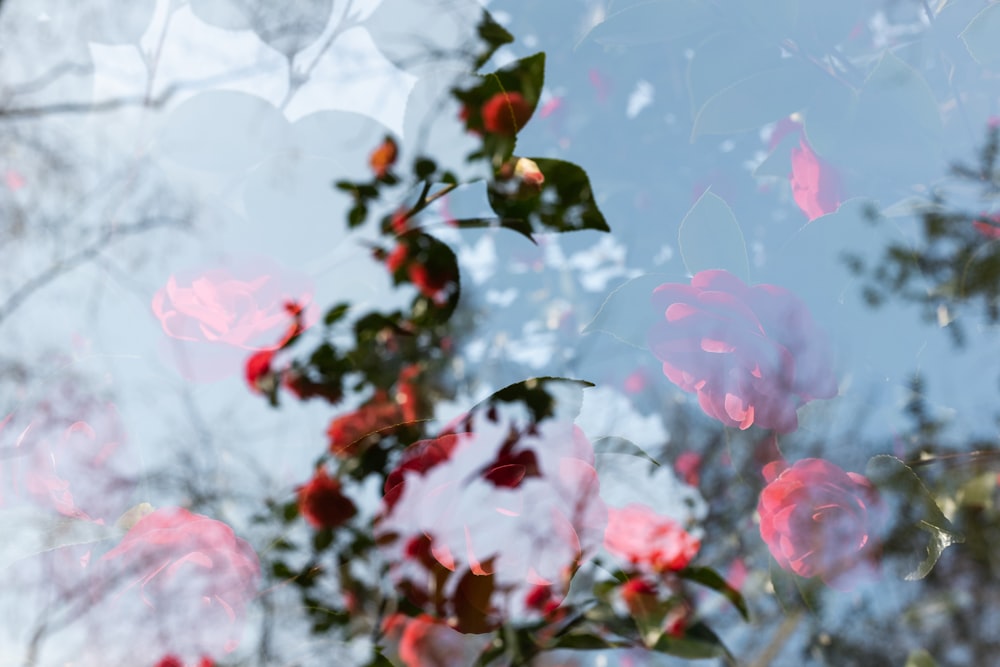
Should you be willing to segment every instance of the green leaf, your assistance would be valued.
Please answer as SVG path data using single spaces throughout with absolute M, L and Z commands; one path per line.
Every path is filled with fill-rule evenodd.
M 570 633 L 562 636 L 553 644 L 551 648 L 575 649 L 580 650 L 597 650 L 609 648 L 615 646 L 612 642 L 597 635 L 588 633 Z
M 60 548 L 77 545 L 90 544 L 117 537 L 121 534 L 117 529 L 97 524 L 91 521 L 67 517 L 36 509 L 21 508 L 0 511 L 0 532 L 4 536 L 0 548 L 0 571 L 21 559 Z
M 720 90 L 702 104 L 695 117 L 691 136 L 692 140 L 703 134 L 723 134 L 757 129 L 801 109 L 807 105 L 819 81 L 816 71 L 797 59 L 784 59 L 775 67 L 754 72 Z
M 594 454 L 615 454 L 628 455 L 648 460 L 657 466 L 661 465 L 658 461 L 633 442 L 625 438 L 614 436 L 608 436 L 599 438 L 593 442 Z
M 714 631 L 701 622 L 687 628 L 684 636 L 679 638 L 673 637 L 668 634 L 663 634 L 652 648 L 655 651 L 692 660 L 720 657 L 732 658 L 731 654 Z
M 612 46 L 625 46 L 669 41 L 711 28 L 718 22 L 719 18 L 711 4 L 698 0 L 647 0 L 611 13 L 591 29 L 584 39 L 588 37 L 602 44 Z
M 711 589 L 723 595 L 736 607 L 744 620 L 749 621 L 749 611 L 745 599 L 739 591 L 729 585 L 725 578 L 711 568 L 703 567 L 689 567 L 679 572 L 679 576 L 683 579 L 695 582 Z
M 575 404 L 582 403 L 582 390 L 596 385 L 587 381 L 560 377 L 546 376 L 530 378 L 507 386 L 495 392 L 489 397 L 475 406 L 471 412 L 476 412 L 485 407 L 499 403 L 522 403 L 530 410 L 535 421 L 541 421 L 555 414 L 556 404 L 556 399 L 552 392 L 554 388 L 561 387 L 563 391 L 570 390 L 579 393 Z M 564 394 L 560 398 L 568 400 Z
M 894 519 L 883 545 L 884 550 L 901 556 L 906 573 L 903 578 L 909 581 L 923 579 L 931 571 L 942 553 L 951 544 L 964 542 L 965 538 L 954 529 L 917 475 L 898 458 L 887 455 L 879 455 L 870 459 L 866 468 L 866 475 L 878 488 L 887 507 L 887 516 Z
M 600 331 L 611 335 L 624 343 L 641 350 L 648 351 L 648 331 L 664 317 L 663 313 L 655 310 L 651 304 L 651 297 L 656 287 L 669 282 L 679 282 L 681 278 L 662 274 L 648 274 L 631 279 L 615 289 L 609 294 L 592 320 L 583 328 L 582 333 L 589 333 Z
M 983 66 L 993 68 L 1000 67 L 1000 41 L 998 37 L 1000 33 L 1000 5 L 994 4 L 989 5 L 977 14 L 961 33 L 960 37 L 973 58 Z
M 350 306 L 348 303 L 339 303 L 330 309 L 326 314 L 324 318 L 324 324 L 327 326 L 331 326 L 342 319 L 346 315 L 349 310 Z
M 424 158 L 418 158 L 414 164 L 414 173 L 417 179 L 422 181 L 430 178 L 435 172 L 437 168 L 436 164 L 432 159 Z
M 904 667 L 938 667 L 936 662 L 929 652 L 924 649 L 917 649 L 910 652 Z
M 354 228 L 362 224 L 367 217 L 368 211 L 365 205 L 359 203 L 350 209 L 348 216 L 348 224 L 350 228 Z
M 498 48 L 502 46 L 513 42 L 514 38 L 510 33 L 494 20 L 487 10 L 484 9 L 477 31 L 480 38 L 486 43 L 487 47 L 476 59 L 474 63 L 473 70 L 477 70 L 491 58 Z
M 706 191 L 688 212 L 681 223 L 679 231 L 679 246 L 686 268 L 692 275 L 707 269 L 725 269 L 749 283 L 749 265 L 744 238 L 740 226 L 728 204 L 710 191 Z
M 522 220 L 535 232 L 564 232 L 588 229 L 607 232 L 611 230 L 598 207 L 586 172 L 578 165 L 560 160 L 543 158 L 530 158 L 537 164 L 545 179 L 539 194 L 525 198 L 516 192 L 512 193 L 502 186 L 510 184 L 496 182 L 489 185 L 488 194 L 490 206 L 503 220 Z

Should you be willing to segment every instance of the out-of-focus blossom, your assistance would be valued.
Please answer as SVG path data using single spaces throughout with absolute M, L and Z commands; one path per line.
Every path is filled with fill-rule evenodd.
M 657 573 L 684 569 L 696 555 L 700 547 L 700 541 L 693 537 L 672 519 L 658 515 L 651 507 L 636 503 L 620 509 L 608 508 L 608 522 L 604 540 L 605 547 L 613 554 L 644 570 Z
M 215 656 L 235 649 L 241 634 L 246 608 L 256 594 L 260 573 L 258 558 L 248 543 L 237 537 L 226 523 L 182 509 L 161 509 L 146 515 L 127 532 L 118 545 L 102 556 L 100 579 L 108 589 L 110 609 L 102 610 L 119 620 L 119 624 L 137 645 L 156 646 L 164 636 L 169 638 L 170 648 L 179 655 Z
M 836 168 L 817 154 L 803 135 L 798 147 L 792 149 L 791 156 L 792 170 L 790 180 L 794 200 L 799 207 L 808 217 L 810 221 L 837 210 L 843 200 L 843 189 L 841 177 Z
M 394 139 L 387 136 L 383 141 L 369 156 L 369 164 L 373 172 L 377 178 L 383 178 L 395 163 L 398 155 L 398 147 Z
M 484 128 L 488 132 L 506 136 L 513 136 L 522 129 L 531 117 L 532 109 L 530 105 L 519 92 L 498 92 L 484 103 L 481 110 Z
M 972 223 L 973 228 L 982 236 L 991 240 L 1000 239 L 1000 214 L 991 215 L 984 213 Z
M 309 482 L 298 489 L 297 496 L 300 514 L 316 529 L 334 528 L 340 526 L 354 516 L 358 512 L 355 504 L 342 492 L 339 480 L 330 477 L 324 468 L 316 471 L 313 477 Z
M 350 458 L 358 455 L 379 437 L 391 434 L 395 428 L 405 421 L 403 411 L 397 402 L 390 399 L 385 391 L 378 391 L 371 399 L 356 410 L 333 419 L 327 430 L 330 452 L 341 458 Z
M 95 521 L 110 525 L 128 508 L 137 479 L 136 460 L 128 449 L 119 414 L 112 404 L 91 407 L 85 420 L 70 421 L 61 417 L 48 417 L 41 408 L 36 414 L 10 414 L 0 422 L 0 444 L 10 454 L 0 461 L 0 507 L 10 508 L 26 504 L 54 510 L 66 516 Z
M 701 466 L 702 459 L 701 455 L 696 452 L 690 451 L 686 451 L 679 454 L 674 463 L 674 468 L 677 473 L 688 485 L 697 487 L 700 480 L 699 470 Z
M 764 467 L 763 474 L 768 483 L 761 493 L 758 505 L 761 535 L 779 566 L 804 577 L 819 576 L 826 584 L 843 589 L 849 589 L 861 578 L 870 575 L 877 567 L 880 551 L 879 535 L 885 520 L 885 510 L 877 491 L 868 479 L 859 474 L 845 471 L 834 464 L 822 459 L 802 459 L 791 466 L 779 459 Z
M 804 303 L 789 291 L 774 285 L 748 286 L 735 276 L 723 270 L 708 270 L 696 274 L 689 285 L 670 283 L 657 287 L 652 298 L 653 306 L 665 316 L 650 332 L 649 344 L 669 380 L 685 391 L 696 394 L 705 413 L 729 426 L 745 429 L 754 424 L 784 433 L 795 430 L 798 424 L 796 411 L 799 406 L 816 398 L 832 398 L 837 392 L 837 383 L 831 369 L 828 341 L 813 320 Z
M 396 644 L 399 660 L 407 667 L 453 667 L 459 665 L 472 665 L 489 641 L 487 637 L 478 637 L 459 633 L 440 620 L 425 614 L 415 617 L 407 617 L 401 614 L 393 614 L 383 622 L 383 630 L 390 643 Z
M 386 497 L 377 525 L 378 541 L 391 565 L 390 574 L 395 584 L 419 604 L 428 602 L 435 579 L 449 573 L 443 587 L 447 618 L 460 631 L 484 632 L 502 621 L 527 615 L 537 617 L 539 610 L 531 593 L 537 585 L 551 586 L 552 597 L 561 598 L 565 593 L 570 572 L 599 546 L 606 521 L 606 510 L 600 498 L 592 447 L 579 430 L 569 423 L 546 421 L 536 426 L 533 432 L 520 433 L 504 422 L 480 421 L 476 432 L 450 435 L 416 444 L 386 481 Z M 462 601 L 472 589 L 479 591 L 481 605 L 472 612 Z M 475 616 L 475 630 L 468 630 L 467 615 Z
M 301 312 L 291 314 L 287 305 L 294 304 L 302 310 L 311 302 L 313 290 L 311 279 L 304 275 L 285 269 L 269 260 L 245 261 L 233 267 L 186 271 L 170 276 L 166 285 L 154 295 L 151 306 L 166 335 L 179 343 L 173 350 L 178 367 L 187 378 L 193 380 L 221 379 L 234 372 L 245 351 L 275 350 L 310 324 Z M 296 323 L 290 327 L 290 314 Z

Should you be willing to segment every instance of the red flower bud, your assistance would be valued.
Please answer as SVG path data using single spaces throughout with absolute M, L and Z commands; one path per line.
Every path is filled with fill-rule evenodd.
M 377 178 L 383 178 L 396 161 L 398 154 L 398 147 L 396 143 L 392 138 L 387 136 L 383 141 L 371 154 L 369 158 L 369 163 L 373 171 Z

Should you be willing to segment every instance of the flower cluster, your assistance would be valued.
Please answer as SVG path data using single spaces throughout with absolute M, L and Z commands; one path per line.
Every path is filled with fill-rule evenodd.
M 387 480 L 385 501 L 377 524 L 378 542 L 392 565 L 390 574 L 396 586 L 407 593 L 414 603 L 438 615 L 463 632 L 486 632 L 501 620 L 536 615 L 548 605 L 531 593 L 538 585 L 550 587 L 549 594 L 558 598 L 565 592 L 569 576 L 580 561 L 598 547 L 608 516 L 600 498 L 592 448 L 582 433 L 568 423 L 542 422 L 533 433 L 521 433 L 508 424 L 487 422 L 472 433 L 455 434 L 415 444 Z M 479 602 L 471 609 L 466 602 L 470 596 Z

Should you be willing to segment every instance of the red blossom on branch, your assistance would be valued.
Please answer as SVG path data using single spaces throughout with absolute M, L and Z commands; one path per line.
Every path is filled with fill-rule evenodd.
M 309 482 L 298 489 L 297 494 L 298 505 L 300 513 L 310 525 L 317 529 L 335 528 L 341 525 L 357 514 L 357 508 L 350 498 L 343 494 L 339 480 L 330 477 L 325 469 L 320 468 L 315 472 L 314 476 Z

